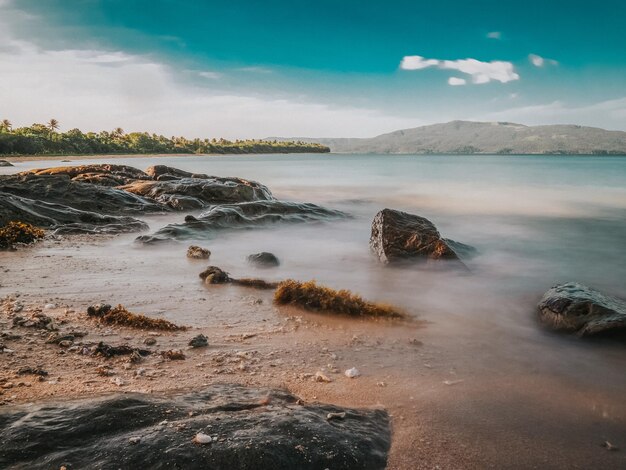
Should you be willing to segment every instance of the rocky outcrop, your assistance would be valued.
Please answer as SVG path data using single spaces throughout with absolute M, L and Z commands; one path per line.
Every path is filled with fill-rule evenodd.
M 45 202 L 0 192 L 0 226 L 5 225 L 11 221 L 18 220 L 41 227 L 52 229 L 57 233 L 110 233 L 133 232 L 149 229 L 147 224 L 130 216 L 120 216 L 104 215 L 94 212 L 78 210 L 64 205 Z
M 65 205 L 75 209 L 105 214 L 131 214 L 162 212 L 167 209 L 156 202 L 116 188 L 81 182 L 72 180 L 68 174 L 48 175 L 24 174 L 25 175 L 4 176 L 0 177 L 0 191 L 29 199 Z
M 556 285 L 546 292 L 538 305 L 540 320 L 552 329 L 573 332 L 581 336 L 585 336 L 618 331 L 626 332 L 626 302 L 617 298 L 606 295 L 596 290 L 574 282 Z
M 206 179 L 210 177 L 205 174 L 201 174 L 193 173 L 182 170 L 175 168 L 163 165 L 155 165 L 146 169 L 146 173 L 153 179 L 159 181 L 164 181 L 185 178 L 193 178 Z
M 349 409 L 320 404 L 303 404 L 294 396 L 282 390 L 255 389 L 234 385 L 215 385 L 200 391 L 168 398 L 144 394 L 120 394 L 98 398 L 33 404 L 5 408 L 0 411 L 0 467 L 38 469 L 61 468 L 96 468 L 104 470 L 121 468 L 184 469 L 244 470 L 321 469 L 385 469 L 390 443 L 389 417 L 385 411 Z
M 152 179 L 148 174 L 136 168 L 124 165 L 106 164 L 93 164 L 89 165 L 72 166 L 38 169 L 31 170 L 20 173 L 22 175 L 36 175 L 40 176 L 49 175 L 65 175 L 75 181 L 79 181 L 107 186 L 116 186 L 126 184 L 132 181 L 139 180 L 147 180 Z
M 383 209 L 374 217 L 371 230 L 370 247 L 383 263 L 390 263 L 410 259 L 433 260 L 452 260 L 459 261 L 458 255 L 442 237 L 432 222 L 423 217 L 391 209 Z
M 272 253 L 266 252 L 262 252 L 260 253 L 252 254 L 247 257 L 248 263 L 255 265 L 259 267 L 272 267 L 279 266 L 280 262 L 276 256 Z
M 187 216 L 183 224 L 169 224 L 151 235 L 139 237 L 139 241 L 150 243 L 171 239 L 211 239 L 218 230 L 250 228 L 279 223 L 297 223 L 338 219 L 348 217 L 345 213 L 308 203 L 297 203 L 272 200 L 235 204 L 229 204 L 217 205 L 197 217 Z
M 179 210 L 192 210 L 206 207 L 212 204 L 237 203 L 273 199 L 271 193 L 267 187 L 258 183 L 236 178 L 206 177 L 208 178 L 185 178 L 160 181 L 136 181 L 130 184 L 122 186 L 119 188 L 134 194 L 153 199 L 160 203 Z

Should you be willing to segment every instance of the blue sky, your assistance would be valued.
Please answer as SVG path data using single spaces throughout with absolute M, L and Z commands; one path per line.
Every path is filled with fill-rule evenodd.
M 623 24 L 626 1 L 388 1 L 318 0 L 314 1 L 54 0 L 0 0 L 0 95 L 0 115 L 20 125 L 56 117 L 64 127 L 145 129 L 171 135 L 243 137 L 286 136 L 370 136 L 396 129 L 457 119 L 514 121 L 529 124 L 571 123 L 626 130 L 626 39 Z

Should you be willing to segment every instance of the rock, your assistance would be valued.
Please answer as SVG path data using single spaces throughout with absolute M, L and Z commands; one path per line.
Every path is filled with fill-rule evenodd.
M 192 441 L 196 444 L 201 444 L 199 445 L 207 444 L 213 442 L 213 438 L 210 436 L 206 434 L 202 433 L 197 433 L 194 437 Z
M 92 353 L 108 358 L 113 357 L 119 355 L 130 355 L 136 352 L 142 356 L 150 355 L 151 351 L 136 348 L 126 345 L 112 346 L 103 342 L 99 342 Z
M 216 204 L 237 203 L 273 199 L 271 193 L 267 187 L 258 183 L 236 178 L 206 177 L 208 178 L 184 178 L 172 180 L 148 181 L 136 181 L 119 188 L 144 197 L 153 199 L 174 209 L 183 210 L 189 210 L 201 208 Z
M 95 304 L 90 306 L 87 309 L 87 315 L 93 317 L 101 317 L 105 315 L 111 311 L 113 307 L 109 304 Z
M 267 252 L 262 252 L 260 253 L 252 254 L 247 257 L 247 261 L 251 264 L 261 267 L 273 267 L 281 265 L 278 259 L 274 254 Z
M 221 268 L 214 266 L 208 266 L 204 271 L 199 274 L 199 277 L 204 280 L 205 283 L 210 284 L 220 284 L 232 282 L 228 273 L 224 272 Z
M 409 259 L 440 260 L 460 260 L 455 252 L 441 236 L 433 223 L 422 217 L 391 209 L 384 209 L 374 216 L 371 229 L 370 248 L 384 264 Z
M 48 372 L 44 370 L 44 369 L 38 366 L 38 367 L 23 366 L 18 369 L 17 372 L 18 375 L 35 375 L 43 377 L 48 375 Z
M 346 416 L 346 412 L 331 412 L 327 414 L 327 420 L 336 419 L 344 419 Z
M 161 353 L 162 356 L 167 359 L 172 360 L 183 360 L 186 358 L 184 354 L 180 349 L 176 350 L 172 349 Z
M 151 235 L 141 236 L 137 240 L 146 243 L 151 243 L 171 239 L 209 239 L 215 236 L 216 232 L 223 230 L 253 228 L 278 223 L 298 223 L 329 220 L 334 220 L 347 217 L 346 213 L 307 203 L 296 203 L 273 200 L 247 202 L 236 204 L 222 204 L 213 206 L 208 210 L 197 217 L 187 216 L 183 224 L 169 224 Z
M 159 180 L 190 178 L 206 179 L 210 177 L 203 174 L 197 174 L 178 169 L 171 167 L 163 165 L 155 165 L 146 169 L 145 172 L 147 174 L 155 180 Z
M 50 303 L 44 305 L 44 309 L 49 310 L 57 308 L 58 307 L 54 304 Z
M 0 160 L 0 167 L 10 167 L 15 166 L 9 162 L 5 160 Z
M 143 344 L 151 346 L 151 345 L 155 345 L 157 342 L 155 338 L 149 337 L 144 339 Z
M 328 383 L 332 382 L 332 379 L 331 379 L 320 371 L 317 371 L 313 377 L 313 380 L 316 382 Z
M 360 376 L 361 374 L 359 370 L 356 368 L 354 367 L 349 369 L 344 372 L 344 375 L 349 378 L 355 378 Z
M 545 324 L 553 329 L 574 332 L 581 336 L 585 336 L 611 332 L 624 331 L 626 327 L 626 301 L 606 295 L 596 290 L 574 282 L 557 285 L 546 292 L 538 305 L 540 319 Z
M 190 340 L 188 344 L 193 348 L 206 347 L 208 346 L 208 339 L 205 335 L 201 334 L 199 334 Z
M 6 225 L 9 221 L 18 220 L 41 227 L 53 229 L 55 234 L 66 233 L 113 233 L 134 232 L 148 229 L 148 225 L 144 222 L 129 216 L 123 216 L 103 215 L 98 213 L 76 209 L 65 205 L 37 200 L 6 193 L 0 191 L 0 225 Z
M 188 247 L 187 253 L 187 257 L 193 259 L 207 259 L 209 258 L 211 254 L 210 250 L 197 246 L 193 245 Z
M 108 164 L 93 164 L 89 165 L 70 166 L 31 170 L 20 173 L 22 175 L 35 175 L 39 176 L 46 175 L 66 175 L 74 181 L 81 181 L 93 184 L 108 186 L 119 186 L 137 180 L 146 180 L 153 179 L 148 174 L 136 168 L 124 165 Z
M 391 436 L 388 413 L 379 409 L 369 410 L 345 409 L 323 404 L 297 405 L 298 398 L 282 390 L 248 388 L 235 385 L 217 385 L 183 395 L 163 396 L 151 394 L 121 393 L 93 398 L 44 402 L 0 408 L 0 468 L 52 469 L 71 463 L 73 468 L 97 468 L 103 470 L 145 468 L 156 470 L 179 468 L 190 470 L 210 469 L 221 470 L 355 469 L 375 470 L 386 468 Z M 207 438 L 198 439 L 208 444 L 195 446 L 192 441 L 199 433 L 212 437 L 210 446 Z M 344 413 L 345 419 L 327 421 L 328 413 Z M 133 444 L 130 439 L 139 436 L 141 441 Z M 265 405 L 268 397 L 271 405 Z
M 9 176 L 0 176 L 0 191 L 17 196 L 42 202 L 58 204 L 82 211 L 92 212 L 97 214 L 126 215 L 144 213 L 164 212 L 167 208 L 153 201 L 117 188 L 109 187 L 72 180 L 68 175 L 62 174 L 47 175 L 43 174 L 22 174 Z

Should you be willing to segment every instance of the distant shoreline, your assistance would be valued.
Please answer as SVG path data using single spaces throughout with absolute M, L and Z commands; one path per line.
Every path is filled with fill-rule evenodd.
M 325 153 L 313 152 L 310 153 L 298 152 L 292 153 L 237 153 L 222 154 L 218 153 L 204 154 L 182 154 L 178 153 L 170 154 L 94 154 L 72 155 L 30 155 L 8 156 L 0 155 L 0 160 L 11 162 L 20 162 L 54 160 L 63 159 L 69 162 L 77 160 L 106 159 L 136 158 L 187 157 L 210 157 L 233 156 L 252 156 L 275 155 L 309 155 L 374 156 L 407 156 L 434 157 L 449 156 L 468 157 L 477 156 L 522 157 L 625 157 L 626 153 L 620 154 L 577 154 L 579 153 L 565 154 L 533 153 L 520 154 L 474 153 L 469 154 L 447 153 L 434 153 L 430 154 L 418 153 L 368 153 L 334 152 Z

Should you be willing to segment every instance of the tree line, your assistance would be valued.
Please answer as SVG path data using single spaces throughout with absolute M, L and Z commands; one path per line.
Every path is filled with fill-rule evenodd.
M 162 135 L 139 132 L 125 133 L 123 129 L 117 128 L 111 131 L 91 132 L 84 133 L 78 129 L 72 129 L 65 132 L 59 132 L 59 122 L 55 119 L 50 119 L 46 124 L 36 123 L 26 127 L 14 128 L 9 120 L 5 119 L 0 122 L 0 155 L 71 155 L 94 154 L 243 154 L 270 153 L 329 153 L 329 148 L 320 144 L 297 141 L 238 140 L 232 141 L 224 139 L 191 139 L 173 136 L 169 138 Z

